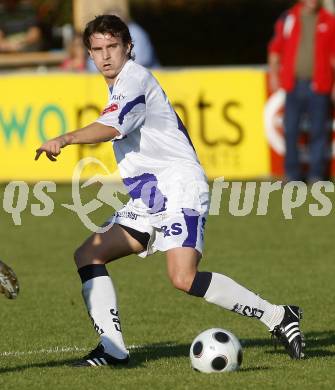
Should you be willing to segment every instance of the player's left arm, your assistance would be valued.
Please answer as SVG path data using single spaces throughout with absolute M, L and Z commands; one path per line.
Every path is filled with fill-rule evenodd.
M 108 126 L 98 122 L 94 122 L 82 128 L 65 134 L 50 140 L 46 142 L 42 145 L 36 150 L 35 160 L 38 160 L 41 154 L 45 153 L 48 158 L 52 161 L 56 161 L 56 157 L 61 153 L 61 149 L 69 145 L 78 144 L 94 144 L 109 141 L 116 137 L 120 136 L 120 132 L 115 128 L 111 126 Z

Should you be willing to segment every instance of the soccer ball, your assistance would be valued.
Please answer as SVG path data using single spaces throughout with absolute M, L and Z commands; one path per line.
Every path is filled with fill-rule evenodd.
M 235 371 L 241 366 L 243 355 L 242 348 L 239 341 L 235 335 L 225 329 L 213 328 L 200 333 L 193 341 L 190 348 L 190 358 L 193 369 L 206 373 Z

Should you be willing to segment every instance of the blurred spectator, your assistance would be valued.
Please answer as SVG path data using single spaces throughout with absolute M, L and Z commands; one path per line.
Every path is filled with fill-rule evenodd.
M 105 14 L 113 14 L 119 16 L 127 25 L 134 45 L 133 52 L 135 56 L 135 62 L 145 67 L 152 68 L 156 68 L 160 66 L 154 47 L 148 34 L 139 24 L 130 19 L 129 15 L 121 9 L 109 9 Z M 87 66 L 89 71 L 98 72 L 93 62 L 89 57 Z
M 68 56 L 67 57 L 60 66 L 61 69 L 67 71 L 82 71 L 86 70 L 86 50 L 82 38 L 82 34 L 76 33 L 71 41 L 68 46 L 67 49 Z
M 0 52 L 13 52 L 34 51 L 43 50 L 43 34 L 38 22 L 34 8 L 32 6 L 30 1 L 10 0 L 4 0 L 0 6 Z
M 270 88 L 273 93 L 281 87 L 286 91 L 286 98 L 284 116 L 284 124 L 286 148 L 285 165 L 286 180 L 303 180 L 299 159 L 298 146 L 299 132 L 304 115 L 307 115 L 309 122 L 309 170 L 306 178 L 309 183 L 324 179 L 326 174 L 328 153 L 329 133 L 327 127 L 330 111 L 330 97 L 334 98 L 335 94 L 333 75 L 335 60 L 335 26 L 334 17 L 321 6 L 321 0 L 300 0 L 279 18 L 275 26 L 275 34 L 269 45 L 269 64 Z
M 131 20 L 126 20 L 134 45 L 135 62 L 146 67 L 151 68 L 155 68 L 160 66 L 155 50 L 148 34 L 140 25 L 135 22 Z

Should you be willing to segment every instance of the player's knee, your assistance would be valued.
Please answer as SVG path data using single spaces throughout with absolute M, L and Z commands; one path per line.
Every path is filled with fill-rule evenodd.
M 74 260 L 78 268 L 80 268 L 86 265 L 92 264 L 92 260 L 93 260 L 92 256 L 91 256 L 89 251 L 83 246 L 81 246 L 75 250 L 74 255 Z
M 93 264 L 105 264 L 107 263 L 109 259 L 106 255 L 106 253 L 104 253 L 100 250 L 94 246 L 91 245 L 86 242 L 76 249 L 74 253 L 74 259 L 78 269 L 85 266 Z
M 172 285 L 176 288 L 182 291 L 187 292 L 189 291 L 192 285 L 194 279 L 194 275 L 192 274 L 174 274 L 176 275 L 171 275 L 170 278 Z

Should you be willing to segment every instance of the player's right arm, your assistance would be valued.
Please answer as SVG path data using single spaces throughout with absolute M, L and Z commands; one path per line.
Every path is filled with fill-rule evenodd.
M 50 140 L 46 142 L 42 145 L 36 150 L 35 160 L 38 160 L 41 154 L 45 153 L 48 158 L 52 161 L 56 161 L 56 157 L 61 153 L 61 149 L 69 145 L 78 144 L 94 144 L 109 141 L 116 137 L 120 136 L 120 132 L 115 128 L 111 126 L 108 126 L 98 122 L 94 122 L 85 127 L 65 134 Z

